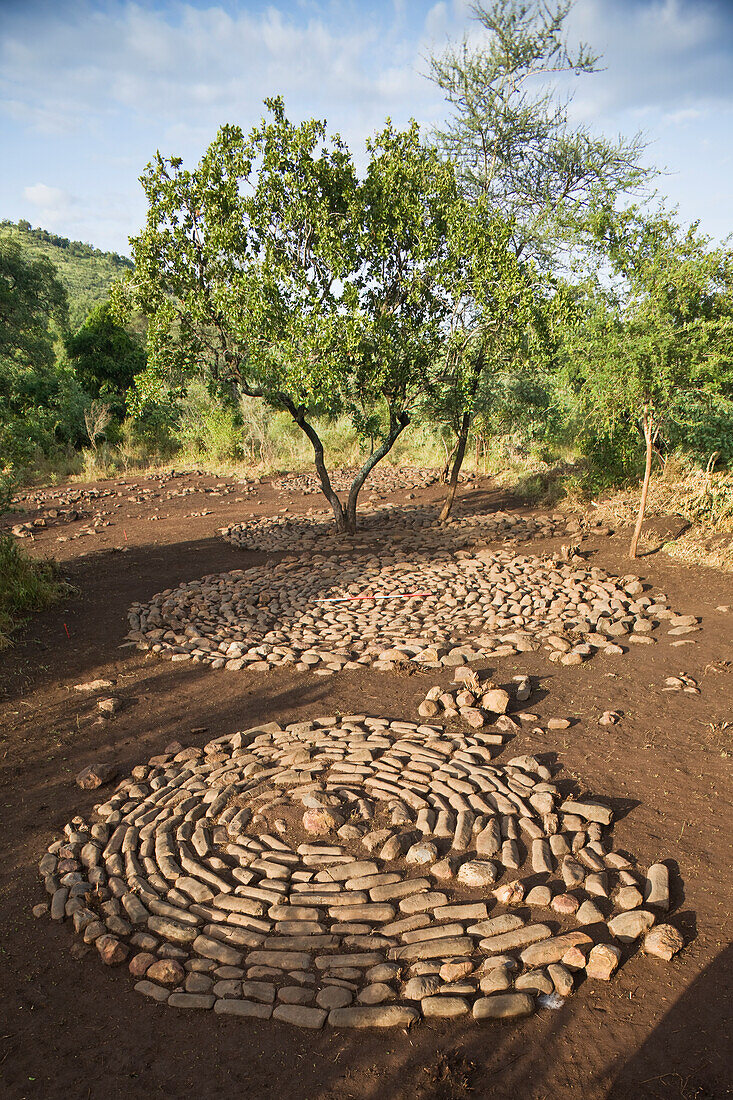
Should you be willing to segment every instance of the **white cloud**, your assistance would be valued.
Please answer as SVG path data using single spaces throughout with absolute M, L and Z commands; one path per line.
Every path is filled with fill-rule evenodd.
M 237 122 L 246 130 L 263 114 L 263 97 L 283 93 L 291 118 L 326 117 L 361 159 L 364 138 L 380 129 L 387 114 L 400 126 L 413 116 L 425 126 L 439 122 L 446 108 L 440 90 L 424 78 L 429 53 L 465 36 L 479 44 L 485 34 L 471 17 L 471 0 L 387 0 L 375 5 L 335 0 L 273 0 L 270 5 L 224 0 L 0 0 L 0 115 L 11 139 L 4 149 L 20 180 L 45 180 L 26 189 L 24 200 L 49 221 L 52 215 L 69 229 L 77 221 L 87 239 L 136 231 L 143 198 L 136 178 L 157 149 L 195 160 L 223 122 Z M 602 57 L 607 70 L 566 84 L 577 87 L 572 116 L 609 132 L 632 131 L 640 124 L 662 135 L 678 128 L 688 134 L 718 118 L 730 129 L 728 109 L 733 107 L 733 5 L 726 0 L 577 0 L 568 25 L 573 39 L 585 39 Z M 6 215 L 25 216 L 18 208 L 22 185 L 0 180 L 0 202 Z M 39 186 L 59 193 L 44 195 Z M 127 247 L 119 236 L 114 247 Z
M 75 201 L 71 195 L 61 189 L 49 186 L 40 182 L 24 188 L 23 194 L 28 201 L 45 213 L 59 214 L 68 211 Z
M 580 79 L 573 109 L 577 116 L 589 120 L 631 109 L 656 108 L 676 111 L 696 105 L 703 101 L 733 102 L 733 10 L 729 5 L 711 0 L 649 0 L 645 4 L 634 0 L 578 0 L 567 23 L 575 39 L 587 41 L 595 52 L 601 53 L 602 72 Z

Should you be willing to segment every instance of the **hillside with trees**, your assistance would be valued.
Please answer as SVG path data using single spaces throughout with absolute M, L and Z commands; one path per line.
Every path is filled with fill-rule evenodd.
M 21 219 L 16 223 L 6 220 L 0 221 L 0 237 L 8 238 L 18 244 L 24 254 L 33 259 L 45 258 L 51 262 L 56 269 L 60 281 L 66 291 L 69 309 L 69 327 L 72 332 L 82 325 L 93 307 L 108 299 L 111 285 L 133 265 L 129 259 L 116 253 L 102 251 L 86 243 L 70 240 L 41 228 L 33 228 L 27 220 Z

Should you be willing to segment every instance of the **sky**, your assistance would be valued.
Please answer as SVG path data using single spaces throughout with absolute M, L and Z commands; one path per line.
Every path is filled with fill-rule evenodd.
M 381 128 L 387 115 L 399 126 L 414 117 L 426 132 L 445 119 L 447 107 L 439 89 L 426 78 L 429 56 L 478 33 L 467 0 L 193 0 L 0 0 L 0 219 L 25 219 L 61 235 L 129 255 L 128 237 L 142 228 L 146 205 L 138 177 L 157 150 L 193 166 L 223 123 L 237 123 L 246 131 L 262 117 L 264 97 L 283 94 L 290 119 L 322 118 L 345 139 L 358 160 L 366 138 Z M 585 40 L 602 59 L 603 70 L 572 82 L 571 118 L 611 137 L 642 132 L 648 142 L 647 161 L 666 172 L 657 184 L 686 223 L 699 219 L 703 231 L 719 242 L 733 231 L 733 0 L 577 0 L 566 25 L 571 42 Z

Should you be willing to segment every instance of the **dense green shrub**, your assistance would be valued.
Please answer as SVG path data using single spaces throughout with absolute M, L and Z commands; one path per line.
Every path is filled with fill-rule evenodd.
M 4 534 L 0 539 L 0 649 L 10 644 L 10 633 L 22 624 L 29 612 L 44 610 L 73 591 L 69 585 L 59 579 L 56 563 L 34 561 L 21 550 L 13 536 Z

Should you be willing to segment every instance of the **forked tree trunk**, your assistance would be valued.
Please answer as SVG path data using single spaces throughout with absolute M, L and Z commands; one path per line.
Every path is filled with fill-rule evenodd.
M 653 458 L 653 416 L 646 411 L 642 417 L 642 424 L 646 446 L 646 453 L 645 470 L 638 515 L 629 550 L 630 559 L 636 559 L 639 540 L 644 519 Z
M 464 457 L 473 416 L 472 412 L 467 409 L 462 415 L 457 440 L 457 446 L 453 458 L 448 491 L 439 518 L 440 523 L 445 521 L 449 516 L 455 501 L 459 477 Z M 468 404 L 471 409 L 478 390 L 485 361 L 485 349 L 482 343 L 479 349 L 472 371 L 468 393 Z
M 352 482 L 347 501 L 345 512 L 346 531 L 350 534 L 354 534 L 356 530 L 356 515 L 358 496 L 363 485 L 371 471 L 391 449 L 399 435 L 409 424 L 409 415 L 403 411 L 396 418 L 392 418 L 388 436 L 378 448 L 372 452 Z
M 467 444 L 471 421 L 471 416 L 467 411 L 462 416 L 457 445 L 454 454 L 448 490 L 439 518 L 440 523 L 444 521 L 449 517 L 455 500 L 460 472 Z
M 293 414 L 296 422 L 306 435 L 313 446 L 315 467 L 320 481 L 322 491 L 332 508 L 337 531 L 353 533 L 355 528 L 349 528 L 347 515 L 339 498 L 331 484 L 329 475 L 325 464 L 323 444 L 315 430 L 300 411 L 297 415 Z

